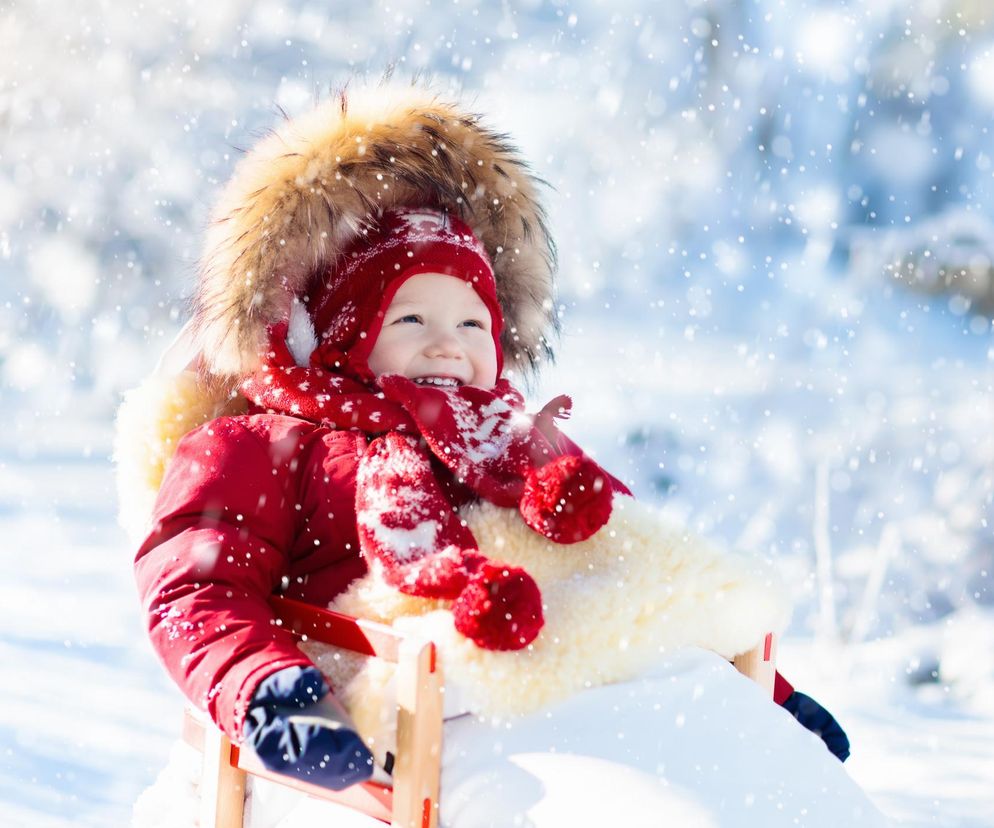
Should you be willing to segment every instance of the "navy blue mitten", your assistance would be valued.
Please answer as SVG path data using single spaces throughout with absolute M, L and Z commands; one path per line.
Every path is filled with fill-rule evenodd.
M 260 683 L 252 697 L 243 728 L 246 744 L 250 745 L 268 770 L 292 776 L 306 782 L 337 790 L 369 779 L 373 771 L 373 759 L 344 710 L 329 694 L 329 689 L 317 668 L 294 666 L 276 672 Z
M 782 707 L 791 713 L 805 728 L 819 736 L 825 743 L 830 752 L 843 762 L 850 756 L 850 744 L 848 738 L 836 720 L 828 711 L 812 698 L 802 693 L 795 691 L 782 703 Z

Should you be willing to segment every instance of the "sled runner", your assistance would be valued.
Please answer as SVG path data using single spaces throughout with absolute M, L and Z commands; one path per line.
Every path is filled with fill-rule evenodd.
M 442 736 L 442 673 L 434 643 L 404 637 L 388 626 L 321 609 L 304 603 L 274 596 L 271 602 L 279 623 L 303 640 L 314 640 L 397 664 L 397 753 L 392 772 L 392 784 L 371 780 L 337 792 L 267 771 L 249 750 L 243 751 L 200 714 L 186 710 L 183 731 L 184 741 L 203 753 L 200 828 L 242 828 L 248 776 L 257 776 L 321 799 L 355 809 L 396 828 L 436 828 L 438 823 Z M 770 632 L 758 646 L 734 659 L 735 668 L 761 685 L 772 697 L 775 674 L 775 636 Z

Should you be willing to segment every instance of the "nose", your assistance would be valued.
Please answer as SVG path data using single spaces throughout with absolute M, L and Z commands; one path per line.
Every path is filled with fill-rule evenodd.
M 463 357 L 463 350 L 457 338 L 451 334 L 441 332 L 432 336 L 425 349 L 426 356 L 433 358 L 444 358 L 457 359 Z

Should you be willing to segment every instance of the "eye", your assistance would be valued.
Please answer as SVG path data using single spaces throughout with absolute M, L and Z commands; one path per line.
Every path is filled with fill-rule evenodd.
M 416 314 L 407 314 L 395 320 L 392 324 L 409 323 L 413 323 L 418 324 L 422 322 L 422 320 L 420 316 Z
M 470 327 L 475 327 L 483 329 L 485 327 L 481 321 L 474 319 L 470 319 L 463 321 L 462 325 Z

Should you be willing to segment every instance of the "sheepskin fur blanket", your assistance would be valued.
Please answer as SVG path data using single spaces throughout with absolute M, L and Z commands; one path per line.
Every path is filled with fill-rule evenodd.
M 496 717 L 528 714 L 589 687 L 626 680 L 651 666 L 663 653 L 687 646 L 701 646 L 731 658 L 754 647 L 767 632 L 783 630 L 790 614 L 785 589 L 769 562 L 731 552 L 696 536 L 649 505 L 616 494 L 610 521 L 588 541 L 560 546 L 527 528 L 516 511 L 481 502 L 461 510 L 481 549 L 496 559 L 525 568 L 535 579 L 543 595 L 544 626 L 538 638 L 525 650 L 506 652 L 481 650 L 455 630 L 447 603 L 404 595 L 384 582 L 373 569 L 330 604 L 329 609 L 393 625 L 397 630 L 436 642 L 445 679 L 445 716 L 468 712 Z M 164 468 L 185 431 L 220 414 L 238 413 L 240 400 L 209 393 L 190 372 L 164 372 L 151 377 L 127 396 L 118 419 L 119 488 L 123 522 L 133 538 L 142 535 Z M 380 761 L 395 747 L 394 665 L 313 642 L 300 645 L 326 675 Z
M 446 603 L 407 596 L 386 585 L 372 570 L 329 606 L 334 610 L 391 624 L 406 634 L 422 636 L 438 645 L 445 683 L 445 716 L 467 712 L 500 717 L 531 713 L 587 688 L 632 678 L 652 665 L 663 653 L 685 646 L 705 647 L 730 658 L 754 647 L 767 632 L 784 628 L 789 612 L 784 590 L 769 564 L 730 552 L 695 537 L 648 506 L 618 494 L 609 523 L 587 541 L 563 547 L 526 528 L 516 512 L 481 502 L 462 511 L 482 550 L 510 564 L 522 566 L 536 579 L 544 599 L 545 625 L 537 639 L 525 650 L 510 652 L 482 650 L 455 631 Z M 327 676 L 380 762 L 395 746 L 394 666 L 311 641 L 301 646 Z

